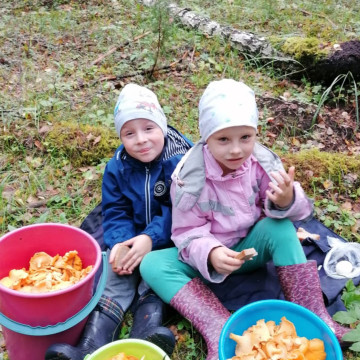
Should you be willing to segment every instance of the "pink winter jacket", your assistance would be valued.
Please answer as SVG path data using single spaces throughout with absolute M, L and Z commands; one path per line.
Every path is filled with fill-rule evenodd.
M 298 182 L 294 182 L 294 201 L 287 209 L 278 209 L 266 196 L 265 192 L 271 179 L 268 173 L 273 170 L 277 171 L 283 168 L 281 161 L 277 155 L 262 145 L 256 144 L 253 153 L 239 170 L 222 177 L 222 170 L 209 151 L 206 144 L 199 142 L 190 151 L 178 165 L 172 176 L 171 195 L 173 204 L 172 217 L 172 239 L 177 247 L 180 260 L 188 264 L 199 271 L 204 278 L 212 282 L 222 282 L 226 276 L 208 269 L 208 257 L 211 250 L 216 247 L 223 245 L 230 248 L 246 236 L 251 227 L 260 219 L 266 216 L 273 218 L 288 218 L 293 221 L 304 219 L 312 214 L 313 206 Z

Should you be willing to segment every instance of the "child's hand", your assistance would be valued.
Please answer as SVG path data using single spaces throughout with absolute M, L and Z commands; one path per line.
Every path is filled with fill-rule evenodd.
M 293 200 L 293 186 L 295 171 L 295 167 L 290 167 L 288 174 L 284 171 L 275 172 L 271 172 L 271 176 L 276 180 L 277 184 L 270 182 L 268 186 L 272 189 L 266 191 L 266 194 L 269 199 L 280 208 L 285 208 L 291 204 Z
M 143 258 L 147 253 L 151 251 L 152 247 L 152 239 L 147 235 L 143 234 L 132 238 L 114 246 L 110 253 L 109 263 L 113 264 L 117 250 L 119 246 L 127 246 L 131 247 L 129 252 L 125 255 L 122 261 L 123 266 L 113 271 L 120 275 L 128 275 L 132 274 L 133 270 L 139 265 Z
M 209 255 L 209 260 L 214 268 L 219 274 L 228 275 L 237 270 L 244 264 L 244 260 L 239 260 L 234 257 L 239 253 L 224 246 L 220 246 L 212 249 Z

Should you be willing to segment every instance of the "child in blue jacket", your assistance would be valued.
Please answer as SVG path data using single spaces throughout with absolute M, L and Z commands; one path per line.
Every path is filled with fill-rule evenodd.
M 171 239 L 171 205 L 170 194 L 171 174 L 182 157 L 193 144 L 175 129 L 167 125 L 167 120 L 155 94 L 147 88 L 134 84 L 127 84 L 121 92 L 114 110 L 116 130 L 122 143 L 106 166 L 102 184 L 102 204 L 104 241 L 108 247 L 109 263 L 107 284 L 99 303 L 88 318 L 82 337 L 76 347 L 65 344 L 56 344 L 51 346 L 46 353 L 46 360 L 64 359 L 80 360 L 100 347 L 118 338 L 124 314 L 129 308 L 135 298 L 138 296 L 130 338 L 139 338 L 148 340 L 158 345 L 171 355 L 175 345 L 175 340 L 171 331 L 162 325 L 166 305 L 155 294 L 140 277 L 139 266 L 144 256 L 152 250 L 161 249 L 173 246 Z M 126 255 L 119 257 L 125 251 Z

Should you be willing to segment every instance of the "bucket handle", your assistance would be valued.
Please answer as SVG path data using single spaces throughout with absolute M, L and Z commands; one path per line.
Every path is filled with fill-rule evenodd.
M 88 303 L 78 312 L 63 322 L 58 323 L 53 325 L 41 326 L 33 326 L 17 322 L 5 316 L 4 314 L 0 313 L 0 324 L 9 329 L 15 332 L 20 333 L 25 335 L 38 336 L 43 336 L 55 334 L 67 330 L 81 322 L 85 317 L 89 315 L 99 301 L 103 292 L 104 291 L 107 279 L 107 256 L 106 252 L 102 252 L 102 273 L 101 278 L 98 285 L 95 293 Z

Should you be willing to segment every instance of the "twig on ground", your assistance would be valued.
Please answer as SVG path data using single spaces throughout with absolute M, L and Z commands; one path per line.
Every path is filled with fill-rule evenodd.
M 195 47 L 194 45 L 193 50 L 190 57 L 190 63 L 192 63 L 194 59 L 195 52 L 196 48 L 196 45 Z
M 309 12 L 303 9 L 298 9 L 298 10 L 306 15 L 315 16 L 317 16 L 325 19 L 331 24 L 334 29 L 337 29 L 338 28 L 336 24 L 329 18 L 326 16 L 322 14 L 314 13 Z
M 157 69 L 155 72 L 165 72 L 178 71 L 185 70 L 185 66 L 181 66 L 179 65 L 175 67 L 175 66 L 173 65 L 177 63 L 172 63 L 172 66 L 171 64 Z M 115 81 L 118 80 L 120 80 L 126 78 L 134 77 L 140 75 L 148 75 L 152 73 L 152 69 L 146 69 L 148 70 L 144 70 L 130 74 L 118 76 L 117 75 Z
M 28 208 L 32 209 L 41 207 L 45 205 L 46 205 L 49 200 L 45 199 L 44 200 L 40 200 L 35 202 L 32 202 L 27 205 Z
M 185 51 L 182 57 L 179 59 L 169 64 L 171 65 L 168 66 L 172 67 L 177 64 L 183 62 L 181 61 L 185 60 L 186 56 L 188 55 L 188 51 Z
M 154 73 L 153 69 L 147 69 L 139 71 L 138 71 L 131 74 L 117 75 L 111 75 L 103 77 L 97 80 L 89 85 L 93 85 L 99 82 L 108 81 L 117 81 L 125 78 L 129 78 L 134 77 L 140 75 L 144 76 L 145 75 L 153 74 Z M 180 71 L 185 69 L 185 66 L 180 66 L 179 64 L 183 62 L 188 54 L 188 51 L 185 51 L 182 57 L 179 59 L 169 64 L 162 67 L 156 69 L 155 72 L 161 72 Z
M 96 65 L 100 63 L 104 59 L 116 51 L 130 44 L 131 41 L 129 40 L 127 41 L 121 45 L 112 47 L 105 53 L 101 55 L 95 60 L 90 64 L 92 65 Z M 136 37 L 132 40 L 132 42 L 136 41 L 146 36 L 152 32 L 150 31 L 148 31 Z

